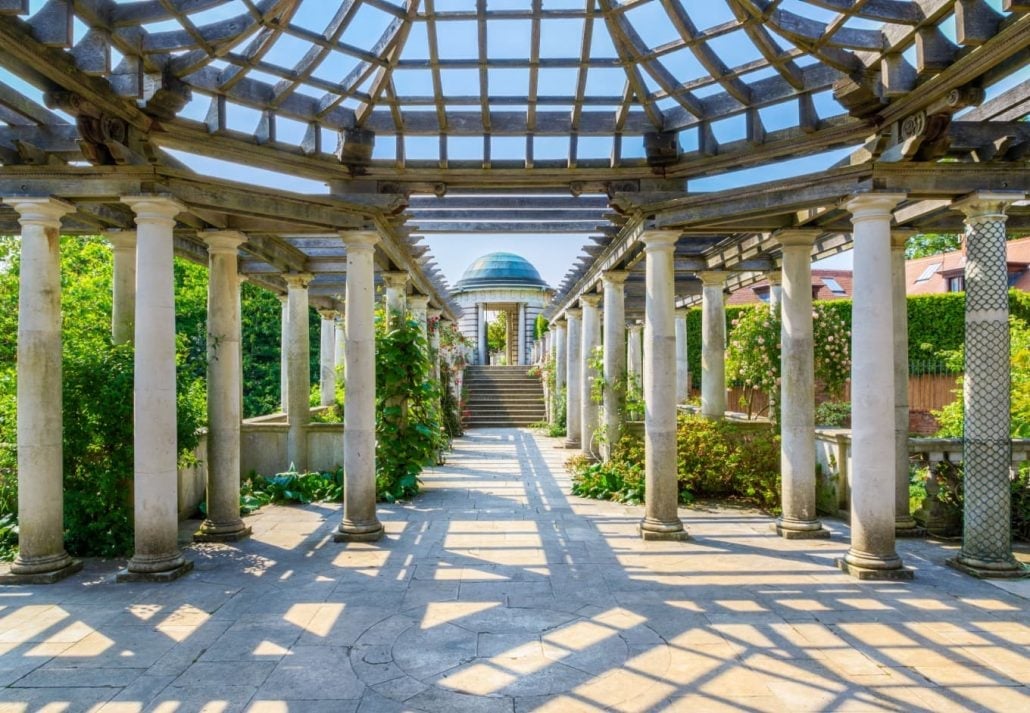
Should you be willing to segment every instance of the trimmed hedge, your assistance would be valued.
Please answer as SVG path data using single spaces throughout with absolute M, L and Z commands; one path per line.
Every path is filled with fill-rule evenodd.
M 909 360 L 913 362 L 924 362 L 938 359 L 941 352 L 958 350 L 964 342 L 964 315 L 965 293 L 942 293 L 908 297 L 909 347 Z M 696 307 L 689 310 L 687 318 L 688 354 L 692 382 L 695 387 L 700 386 L 701 372 L 701 309 Z M 1011 314 L 1030 324 L 1030 293 L 1014 290 L 1009 290 L 1009 306 Z M 852 301 L 848 299 L 820 301 L 838 314 L 850 330 L 852 321 Z M 731 331 L 733 321 L 742 311 L 755 308 L 760 305 L 733 305 L 726 308 L 727 334 Z

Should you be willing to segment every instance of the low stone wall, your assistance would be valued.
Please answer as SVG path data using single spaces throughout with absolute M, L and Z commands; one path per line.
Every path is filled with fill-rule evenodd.
M 199 443 L 193 454 L 195 459 L 193 465 L 178 469 L 177 507 L 179 519 L 183 520 L 191 518 L 197 513 L 200 503 L 204 501 L 206 493 L 207 467 L 207 431 L 201 433 Z

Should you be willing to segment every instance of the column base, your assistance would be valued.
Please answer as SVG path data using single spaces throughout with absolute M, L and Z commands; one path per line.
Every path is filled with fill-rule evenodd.
M 206 530 L 204 525 L 194 533 L 192 538 L 194 542 L 201 543 L 232 543 L 241 541 L 250 537 L 252 533 L 252 527 L 243 525 L 240 529 L 227 531 Z
M 916 538 L 925 537 L 927 533 L 926 529 L 922 527 L 911 517 L 895 519 L 895 538 Z
M 963 560 L 961 556 L 946 560 L 946 564 L 950 567 L 971 576 L 982 579 L 1016 579 L 1030 577 L 1030 568 L 1014 559 L 1011 563 L 987 563 L 974 560 Z
M 146 571 L 134 571 L 128 568 L 120 571 L 116 574 L 115 581 L 118 583 L 134 583 L 139 582 L 160 583 L 173 581 L 180 578 L 192 570 L 194 566 L 193 562 L 189 560 L 183 560 L 181 564 L 171 569 L 167 570 L 152 572 Z
M 577 439 L 566 439 L 562 447 L 566 449 L 581 449 L 581 442 Z
M 377 521 L 375 523 L 367 524 L 358 524 L 345 522 L 340 525 L 338 529 L 333 535 L 333 542 L 374 542 L 379 540 L 384 536 L 385 532 L 383 524 Z
M 650 520 L 645 518 L 638 526 L 638 532 L 641 538 L 646 541 L 686 541 L 690 539 L 689 535 L 679 520 L 672 522 L 665 522 Z
M 901 566 L 891 569 L 882 569 L 866 567 L 847 562 L 845 558 L 839 558 L 835 560 L 835 564 L 839 569 L 861 581 L 906 581 L 914 579 L 914 573 L 912 569 Z
M 819 521 L 805 522 L 785 522 L 781 519 L 771 525 L 771 529 L 779 536 L 789 540 L 814 539 L 829 539 L 831 536 L 831 532 L 825 529 Z
M 16 573 L 12 572 L 0 574 L 0 585 L 19 585 L 52 584 L 62 580 L 82 570 L 83 566 L 82 562 L 78 560 L 71 560 L 68 564 L 56 570 L 45 572 Z

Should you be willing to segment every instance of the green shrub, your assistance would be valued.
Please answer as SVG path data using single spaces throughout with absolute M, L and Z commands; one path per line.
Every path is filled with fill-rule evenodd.
M 246 513 L 270 503 L 282 503 L 341 502 L 343 495 L 343 472 L 341 468 L 328 472 L 311 472 L 301 473 L 292 467 L 287 471 L 271 476 L 262 476 L 252 473 L 241 483 L 241 512 Z
M 575 456 L 565 464 L 573 475 L 572 494 L 583 497 L 606 500 L 630 504 L 640 504 L 644 498 L 644 457 L 643 442 L 638 436 L 625 435 L 613 447 L 610 461 L 606 463 L 596 463 L 583 456 Z

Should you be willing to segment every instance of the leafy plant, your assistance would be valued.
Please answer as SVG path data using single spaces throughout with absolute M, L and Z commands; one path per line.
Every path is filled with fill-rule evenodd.
M 851 412 L 851 402 L 826 401 L 819 404 L 815 410 L 815 423 L 820 426 L 829 427 L 846 427 L 850 424 Z
M 241 483 L 241 512 L 245 514 L 269 503 L 283 503 L 292 502 L 306 504 L 313 502 L 339 502 L 343 496 L 343 472 L 341 468 L 328 472 L 299 472 L 291 465 L 290 470 L 271 476 L 262 476 L 252 473 Z

